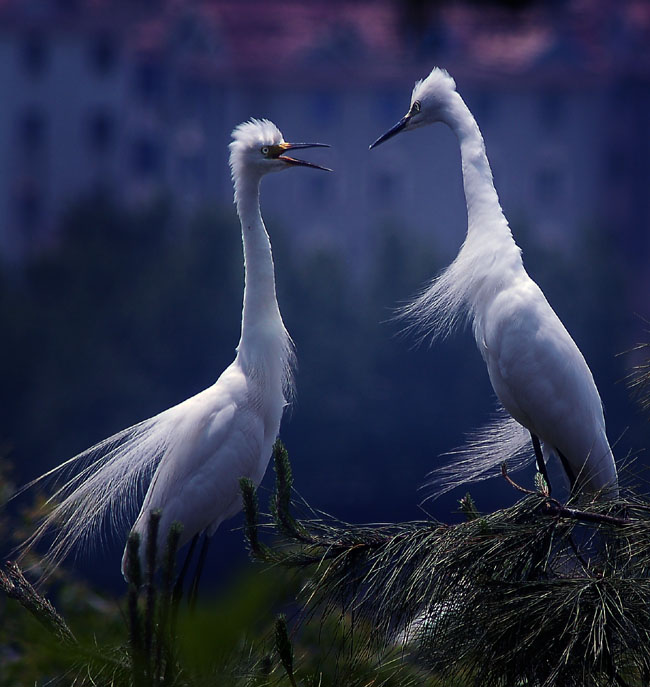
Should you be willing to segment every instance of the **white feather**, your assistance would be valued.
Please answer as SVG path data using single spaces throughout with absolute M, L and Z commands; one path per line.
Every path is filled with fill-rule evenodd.
M 49 532 L 53 533 L 54 538 L 43 560 L 45 571 L 52 569 L 75 547 L 84 548 L 102 538 L 102 527 L 117 537 L 128 531 L 147 486 L 161 458 L 168 450 L 175 437 L 176 417 L 182 414 L 182 404 L 151 418 L 125 429 L 98 443 L 21 488 L 20 493 L 41 483 L 58 483 L 68 475 L 73 474 L 52 495 L 46 503 L 54 505 L 36 531 L 20 548 L 23 555 Z
M 430 498 L 436 498 L 462 485 L 476 482 L 491 478 L 501 474 L 501 464 L 507 463 L 509 471 L 513 472 L 524 468 L 535 459 L 529 431 L 501 409 L 492 421 L 470 434 L 463 446 L 443 455 L 451 459 L 429 473 L 429 479 L 424 486 L 433 489 Z
M 445 337 L 459 325 L 469 322 L 498 400 L 513 419 L 495 422 L 457 453 L 455 463 L 436 472 L 441 479 L 440 490 L 444 492 L 456 484 L 483 478 L 512 452 L 518 467 L 528 462 L 522 447 L 526 429 L 541 440 L 545 456 L 562 453 L 569 480 L 585 491 L 617 493 L 617 471 L 607 438 L 601 401 L 591 373 L 579 349 L 537 286 L 524 269 L 520 250 L 514 240 L 499 203 L 479 126 L 457 91 L 453 79 L 443 71 L 435 68 L 426 79 L 416 84 L 412 95 L 410 111 L 395 128 L 376 141 L 375 146 L 396 133 L 443 121 L 455 132 L 460 144 L 463 182 L 467 207 L 467 236 L 455 260 L 399 313 L 422 339 Z M 522 433 L 513 422 L 521 424 Z
M 269 120 L 251 120 L 234 129 L 230 160 L 242 233 L 246 273 L 241 333 L 236 358 L 211 387 L 156 416 L 121 431 L 58 466 L 24 488 L 28 488 L 48 479 L 59 480 L 73 473 L 51 497 L 54 508 L 22 548 L 23 553 L 50 532 L 55 536 L 45 559 L 46 573 L 73 549 L 101 540 L 103 527 L 118 537 L 127 532 L 144 495 L 144 502 L 133 528 L 141 537 L 140 554 L 145 557 L 148 516 L 153 509 L 162 509 L 158 540 L 158 557 L 162 557 L 169 528 L 176 520 L 183 525 L 180 546 L 202 530 L 212 535 L 221 522 L 241 509 L 239 479 L 246 476 L 258 485 L 264 475 L 279 428 L 284 407 L 293 392 L 294 346 L 281 318 L 276 298 L 274 268 L 270 242 L 260 214 L 259 186 L 262 175 L 288 166 L 280 160 L 267 158 L 260 149 L 283 141 L 281 132 Z M 127 567 L 125 550 L 123 573 Z

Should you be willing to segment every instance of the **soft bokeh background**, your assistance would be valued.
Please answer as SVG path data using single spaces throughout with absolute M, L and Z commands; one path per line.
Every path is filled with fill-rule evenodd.
M 648 426 L 628 397 L 624 380 L 634 362 L 633 345 L 648 338 L 650 267 L 650 3 L 636 1 L 503 2 L 283 1 L 1 0 L 0 11 L 0 442 L 20 484 L 110 434 L 156 413 L 211 384 L 232 358 L 238 338 L 243 275 L 239 226 L 233 206 L 226 150 L 232 128 L 250 116 L 272 118 L 290 140 L 328 141 L 333 147 L 309 156 L 336 169 L 335 175 L 299 169 L 263 180 L 263 213 L 273 242 L 280 306 L 298 351 L 297 398 L 280 431 L 292 458 L 298 491 L 314 506 L 351 522 L 422 518 L 420 486 L 440 454 L 461 444 L 465 434 L 488 420 L 495 404 L 486 371 L 468 331 L 430 349 L 400 336 L 391 311 L 452 259 L 464 238 L 465 218 L 457 141 L 442 125 L 401 137 L 370 153 L 367 145 L 405 113 L 413 83 L 436 65 L 449 69 L 483 130 L 500 197 L 528 267 L 584 352 L 599 386 L 616 455 L 640 454 L 648 442 Z M 246 561 L 236 519 L 215 536 L 209 572 L 216 585 Z M 81 562 L 99 583 L 119 588 L 119 541 L 103 558 L 95 553 Z M 481 510 L 511 503 L 517 495 L 497 480 L 471 490 Z M 461 492 L 425 506 L 435 517 L 451 518 Z

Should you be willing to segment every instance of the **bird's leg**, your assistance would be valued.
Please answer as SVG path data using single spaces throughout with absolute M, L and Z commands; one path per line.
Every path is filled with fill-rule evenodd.
M 172 598 L 174 605 L 177 605 L 182 595 L 182 590 L 185 576 L 186 576 L 192 556 L 199 538 L 198 532 L 192 539 L 190 546 L 180 573 L 174 586 Z
M 569 480 L 570 484 L 570 493 L 573 495 L 576 478 L 572 471 L 568 461 L 566 457 L 560 450 L 556 448 L 556 450 L 562 464 L 564 470 Z
M 209 541 L 208 533 L 205 533 L 194 577 L 189 592 L 189 605 L 191 610 L 194 610 L 198 594 L 199 583 L 206 557 Z
M 535 453 L 538 471 L 542 474 L 543 477 L 546 482 L 548 489 L 548 494 L 550 497 L 551 491 L 551 486 L 550 482 L 539 439 L 536 435 L 531 432 L 531 437 Z
M 192 539 L 180 573 L 173 588 L 171 609 L 170 632 L 170 637 L 175 637 L 177 618 L 180 600 L 182 595 L 184 579 L 187 573 L 192 556 L 199 538 L 199 532 Z

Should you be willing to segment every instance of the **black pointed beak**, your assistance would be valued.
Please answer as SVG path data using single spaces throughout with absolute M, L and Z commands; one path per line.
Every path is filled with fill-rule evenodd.
M 330 172 L 332 171 L 331 169 L 314 163 L 294 158 L 283 154 L 287 151 L 299 149 L 322 147 L 331 147 L 327 144 L 317 143 L 285 143 L 280 144 L 282 154 L 278 155 L 277 159 L 281 160 L 295 166 L 303 166 Z
M 410 113 L 401 118 L 399 122 L 376 140 L 369 146 L 369 149 L 372 149 L 391 138 L 403 130 L 406 126 L 410 118 Z

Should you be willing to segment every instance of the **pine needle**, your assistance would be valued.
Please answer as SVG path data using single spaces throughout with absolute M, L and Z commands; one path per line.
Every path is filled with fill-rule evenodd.
M 360 661 L 401 648 L 404 656 L 443 680 L 484 687 L 515 685 L 597 687 L 603 685 L 640 686 L 650 683 L 650 503 L 629 492 L 624 499 L 562 504 L 542 491 L 530 491 L 512 506 L 489 514 L 479 514 L 469 495 L 460 502 L 467 521 L 451 526 L 434 520 L 370 526 L 346 524 L 302 505 L 306 517 L 294 520 L 286 495 L 286 484 L 278 484 L 271 508 L 277 536 L 272 549 L 259 544 L 258 526 L 247 520 L 248 537 L 258 542 L 259 559 L 296 569 L 304 577 L 303 618 L 320 613 L 322 619 L 342 611 L 355 618 L 353 651 Z M 278 481 L 286 479 L 286 465 L 276 472 Z

